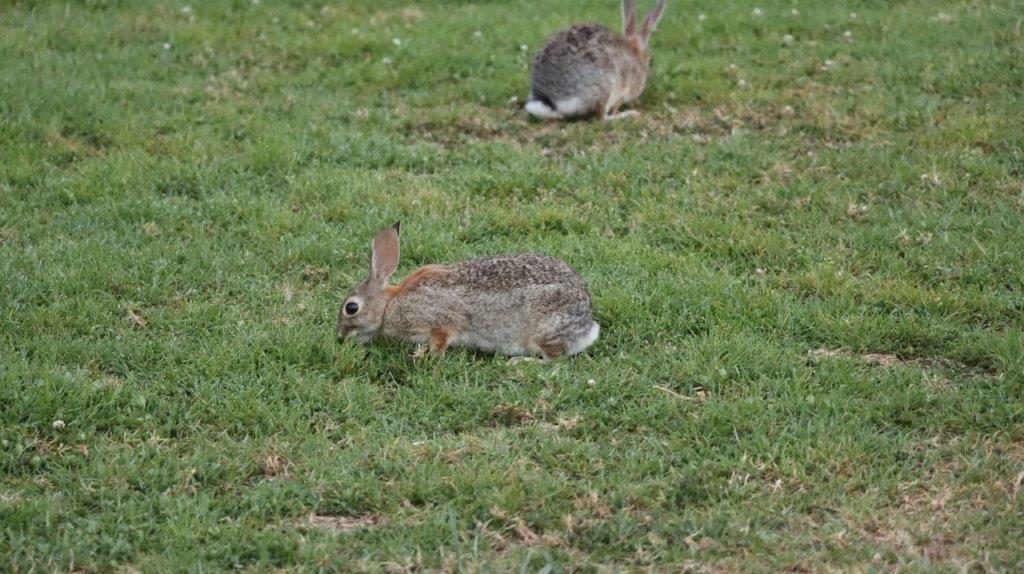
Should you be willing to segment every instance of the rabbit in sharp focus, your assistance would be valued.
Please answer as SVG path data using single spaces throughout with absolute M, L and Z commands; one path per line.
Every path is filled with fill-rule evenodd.
M 667 0 L 660 0 L 637 29 L 634 0 L 621 0 L 623 31 L 621 35 L 599 24 L 589 23 L 572 26 L 553 35 L 535 56 L 531 75 L 532 83 L 530 96 L 525 106 L 526 111 L 536 117 L 546 119 L 562 119 L 594 115 L 599 119 L 621 117 L 618 111 L 621 106 L 638 98 L 643 91 L 650 71 L 649 40 L 665 9 Z
M 579 353 L 597 340 L 600 328 L 592 317 L 590 299 L 584 281 L 568 264 L 548 256 L 520 253 L 477 259 L 446 265 L 428 265 L 415 270 L 397 285 L 388 285 L 388 279 L 397 268 L 399 260 L 399 227 L 397 223 L 376 233 L 372 241 L 370 275 L 352 290 L 342 304 L 337 321 L 337 336 L 342 339 L 351 337 L 361 342 L 380 336 L 426 345 L 432 354 L 442 355 L 448 346 L 464 346 L 508 355 L 554 357 Z

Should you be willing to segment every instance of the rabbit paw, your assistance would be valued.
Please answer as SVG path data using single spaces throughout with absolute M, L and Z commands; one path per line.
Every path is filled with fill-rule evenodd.
M 629 118 L 637 118 L 640 116 L 640 112 L 633 109 L 620 112 L 606 116 L 605 120 L 615 120 Z

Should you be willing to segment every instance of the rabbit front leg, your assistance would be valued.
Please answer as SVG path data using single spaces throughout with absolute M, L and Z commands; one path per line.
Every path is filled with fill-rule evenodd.
M 633 110 L 619 111 L 624 102 L 616 99 L 612 95 L 609 99 L 602 113 L 598 115 L 600 120 L 612 120 L 623 119 L 629 117 L 635 117 L 639 116 L 639 111 Z
M 632 109 L 624 111 L 620 111 L 623 105 L 627 104 L 629 100 L 626 89 L 619 87 L 611 90 L 605 102 L 603 109 L 603 113 L 598 115 L 600 120 L 613 120 L 639 116 L 639 112 Z
M 606 120 L 613 120 L 622 119 L 630 117 L 639 117 L 639 112 L 633 109 L 631 109 L 624 111 L 619 111 L 625 102 L 620 100 L 614 102 L 610 101 L 609 104 L 609 110 L 605 113 L 604 118 Z
M 621 105 L 621 101 L 617 100 L 614 95 L 610 95 L 605 105 L 605 111 L 604 109 L 603 119 L 612 119 L 616 116 Z
M 623 119 L 631 117 L 639 117 L 640 115 L 639 111 L 632 109 L 620 112 L 613 115 L 608 116 L 604 119 L 609 120 L 614 120 Z

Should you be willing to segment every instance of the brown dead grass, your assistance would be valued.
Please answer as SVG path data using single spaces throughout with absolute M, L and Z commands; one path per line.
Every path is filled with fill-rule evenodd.
M 262 461 L 262 470 L 264 475 L 268 477 L 290 478 L 291 474 L 292 463 L 279 453 L 274 452 L 267 455 Z
M 558 533 L 539 533 L 532 528 L 520 517 L 512 514 L 497 507 L 493 507 L 490 512 L 493 517 L 503 523 L 506 531 L 511 531 L 519 541 L 527 545 L 532 546 L 563 547 L 567 545 L 565 539 Z
M 600 497 L 596 491 L 591 490 L 585 496 L 574 498 L 574 507 L 578 510 L 587 510 L 598 518 L 606 518 L 611 516 L 612 512 L 610 508 Z
M 519 405 L 503 403 L 495 407 L 492 412 L 496 423 L 506 426 L 513 426 L 528 425 L 534 423 L 534 416 L 530 411 Z
M 144 328 L 148 326 L 148 321 L 143 317 L 130 308 L 126 318 L 133 326 L 140 328 Z

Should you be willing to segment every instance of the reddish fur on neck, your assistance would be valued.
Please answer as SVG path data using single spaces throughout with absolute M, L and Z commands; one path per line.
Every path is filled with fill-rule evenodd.
M 412 289 L 424 280 L 441 272 L 444 267 L 437 265 L 427 265 L 416 270 L 411 273 L 397 285 L 391 286 L 385 286 L 385 291 L 389 297 L 394 297 Z

